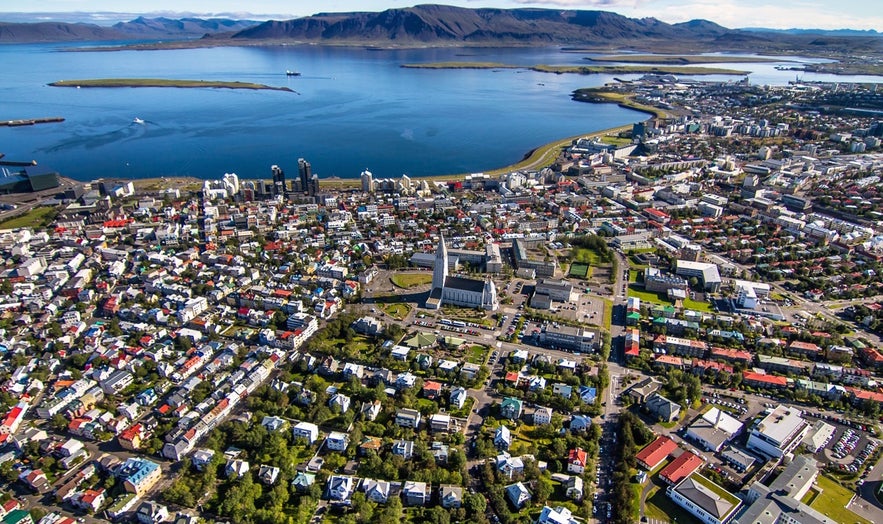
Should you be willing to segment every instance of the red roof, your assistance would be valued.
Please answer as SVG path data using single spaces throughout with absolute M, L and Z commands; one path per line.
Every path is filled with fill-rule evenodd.
M 507 372 L 505 379 L 508 382 L 512 382 L 517 383 L 519 379 L 519 374 L 516 372 Z
M 690 452 L 685 452 L 660 471 L 660 477 L 668 483 L 674 485 L 690 475 L 698 469 L 703 464 L 703 460 L 696 455 Z
M 779 387 L 786 387 L 788 382 L 786 377 L 775 376 L 762 374 L 749 371 L 743 371 L 743 380 L 750 381 L 761 384 Z
M 652 442 L 641 450 L 636 456 L 637 461 L 647 468 L 652 470 L 657 466 L 677 448 L 675 442 L 669 438 L 664 436 L 659 436 Z
M 568 460 L 568 463 L 573 463 L 584 466 L 586 465 L 588 456 L 586 451 L 580 448 L 570 449 Z

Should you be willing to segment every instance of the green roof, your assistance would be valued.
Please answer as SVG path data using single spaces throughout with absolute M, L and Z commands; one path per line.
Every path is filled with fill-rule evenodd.
M 31 519 L 30 514 L 27 510 L 17 509 L 10 512 L 3 518 L 2 522 L 5 524 L 17 524 L 24 520 Z
M 425 347 L 433 345 L 436 341 L 436 337 L 431 334 L 421 332 L 412 337 L 404 342 L 405 345 L 414 348 Z

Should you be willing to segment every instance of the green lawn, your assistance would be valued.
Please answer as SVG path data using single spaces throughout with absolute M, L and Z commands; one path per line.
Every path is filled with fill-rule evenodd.
M 42 206 L 33 209 L 19 216 L 0 223 L 0 229 L 11 229 L 28 227 L 33 228 L 47 227 L 54 218 L 57 213 L 56 207 Z
M 428 284 L 432 282 L 432 274 L 426 273 L 396 273 L 391 277 L 391 281 L 395 286 L 406 289 Z
M 658 487 L 653 487 L 650 491 L 645 502 L 644 513 L 649 518 L 664 522 L 670 522 L 675 521 L 679 524 L 700 524 L 699 520 L 672 502 L 666 494 L 665 489 Z
M 849 524 L 855 523 L 860 524 L 870 524 L 870 522 L 847 509 L 846 506 L 852 497 L 853 493 L 829 477 L 823 475 L 819 475 L 816 481 L 816 487 L 820 489 L 821 493 L 814 499 L 810 507 L 818 511 L 840 523 Z
M 612 317 L 614 304 L 612 300 L 604 298 L 603 327 L 609 331 L 611 330 L 612 324 Z
M 483 365 L 485 363 L 488 353 L 488 348 L 484 346 L 478 345 L 472 345 L 467 351 L 467 362 L 475 364 Z
M 590 266 L 597 266 L 602 265 L 600 258 L 596 252 L 592 250 L 583 248 L 573 248 L 572 253 L 574 262 L 580 262 L 588 264 Z
M 702 302 L 693 300 L 687 297 L 683 302 L 684 309 L 688 309 L 708 313 L 712 313 L 711 305 L 707 302 Z
M 627 293 L 628 297 L 637 297 L 643 302 L 662 305 L 672 305 L 672 302 L 666 299 L 662 299 L 658 293 L 650 292 L 644 290 L 643 285 L 633 283 L 628 286 L 628 291 Z
M 384 304 L 380 306 L 387 314 L 396 319 L 399 320 L 403 319 L 410 311 L 410 307 L 406 304 L 398 303 L 391 304 Z

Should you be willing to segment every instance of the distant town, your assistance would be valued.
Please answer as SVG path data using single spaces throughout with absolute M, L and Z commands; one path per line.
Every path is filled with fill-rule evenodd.
M 367 168 L 353 184 L 327 184 L 304 157 L 293 166 L 268 165 L 267 180 L 246 180 L 231 172 L 191 190 L 170 179 L 150 190 L 124 179 L 76 183 L 40 166 L 6 163 L 0 185 L 0 356 L 0 514 L 5 524 L 67 524 L 106 521 L 179 524 L 412 523 L 860 523 L 883 522 L 883 466 L 879 465 L 883 393 L 883 194 L 883 94 L 870 84 L 694 82 L 666 74 L 575 93 L 576 99 L 618 101 L 656 114 L 629 127 L 575 140 L 538 169 L 444 179 L 376 178 Z

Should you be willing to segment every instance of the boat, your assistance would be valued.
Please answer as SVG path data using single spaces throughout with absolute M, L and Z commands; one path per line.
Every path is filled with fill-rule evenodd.
M 290 70 L 286 70 L 286 75 L 289 76 L 299 76 L 302 74 L 298 72 Z
M 138 124 L 144 124 L 145 122 L 144 120 L 138 117 L 136 117 L 133 119 L 133 123 Z

